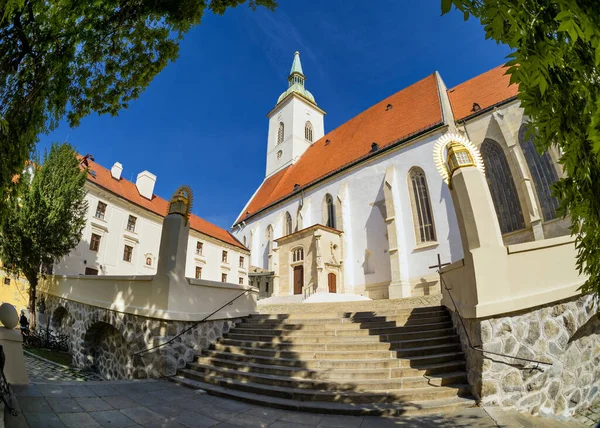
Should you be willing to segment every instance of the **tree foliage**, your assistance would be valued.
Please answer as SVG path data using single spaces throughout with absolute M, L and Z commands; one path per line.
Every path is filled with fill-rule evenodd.
M 88 171 L 81 169 L 73 147 L 65 143 L 60 145 L 54 144 L 46 155 L 42 166 L 32 163 L 30 169 L 19 177 L 17 188 L 8 198 L 7 217 L 0 230 L 0 257 L 4 262 L 6 269 L 26 277 L 30 285 L 30 299 L 29 304 L 33 322 L 35 318 L 35 310 L 36 290 L 42 266 L 50 266 L 71 251 L 81 239 L 81 233 L 85 223 L 85 216 L 87 209 L 84 186 Z
M 560 212 L 564 215 L 569 214 L 572 221 L 572 233 L 576 235 L 577 263 L 578 270 L 590 276 L 582 291 L 600 293 L 600 54 L 600 2 L 593 0 L 442 0 L 442 13 L 450 12 L 452 5 L 464 13 L 465 19 L 472 15 L 480 20 L 485 29 L 486 37 L 508 45 L 512 50 L 507 64 L 511 82 L 519 85 L 519 101 L 535 132 L 533 136 L 539 150 L 543 152 L 553 145 L 557 146 L 562 154 L 560 161 L 567 176 L 556 183 L 552 189 L 561 202 Z
M 52 131 L 65 116 L 71 126 L 77 126 L 82 118 L 92 112 L 115 115 L 132 100 L 136 99 L 158 73 L 170 62 L 177 58 L 179 45 L 183 35 L 200 22 L 206 9 L 221 15 L 229 8 L 244 4 L 246 0 L 61 0 L 0 0 L 0 195 L 4 195 L 10 186 L 13 175 L 19 173 L 38 139 L 40 133 Z M 247 0 L 250 7 L 264 6 L 272 10 L 276 5 L 276 0 Z M 0 197 L 0 220 L 4 200 Z

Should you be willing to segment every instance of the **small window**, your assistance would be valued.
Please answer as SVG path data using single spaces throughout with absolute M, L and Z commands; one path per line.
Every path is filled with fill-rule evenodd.
M 333 197 L 329 194 L 326 194 L 325 199 L 324 215 L 325 225 L 331 228 L 336 228 L 336 224 L 335 209 Z
M 107 204 L 100 201 L 99 201 L 97 205 L 96 214 L 95 212 L 95 217 L 99 219 L 104 219 L 105 217 L 105 215 Z
M 243 245 L 246 246 L 247 246 L 247 239 L 245 235 L 243 238 Z
M 5 277 L 4 280 L 4 285 L 10 285 L 11 282 L 9 277 Z
M 90 246 L 90 250 L 95 252 L 99 251 L 101 236 L 97 234 L 92 233 L 91 237 Z
M 282 152 L 283 154 L 282 150 L 279 150 L 277 153 L 277 160 L 279 160 L 282 156 Z
M 129 216 L 127 226 L 127 230 L 131 232 L 135 232 L 137 217 L 130 215 Z
M 87 267 L 86 267 L 85 271 L 85 275 L 98 275 L 98 270 L 93 268 Z
M 286 212 L 285 217 L 285 235 L 289 235 L 293 233 L 292 218 L 289 212 Z
M 129 262 L 131 262 L 132 258 L 133 248 L 134 247 L 127 245 L 124 246 L 123 260 Z
M 202 267 L 196 266 L 195 271 L 195 278 L 197 279 L 201 279 L 202 275 Z
M 227 275 L 226 273 L 222 273 L 221 282 L 226 283 L 227 281 Z
M 226 263 L 228 262 L 227 259 L 227 251 L 222 251 L 222 263 Z
M 277 144 L 281 144 L 283 142 L 284 138 L 284 126 L 283 122 L 280 122 L 279 124 L 277 140 Z
M 244 267 L 244 258 L 245 257 L 241 256 L 239 258 L 239 267 L 242 268 Z
M 243 277 L 239 277 L 239 285 L 244 285 L 244 279 Z
M 301 248 L 294 249 L 292 252 L 292 262 L 299 262 L 304 260 L 303 248 L 299 247 Z
M 147 257 L 146 260 L 146 266 L 152 266 L 152 259 L 151 257 Z
M 305 139 L 310 142 L 313 142 L 313 129 L 312 125 L 310 121 L 307 121 L 305 124 Z
M 196 254 L 199 255 L 203 255 L 203 243 L 199 241 L 198 240 L 196 247 Z

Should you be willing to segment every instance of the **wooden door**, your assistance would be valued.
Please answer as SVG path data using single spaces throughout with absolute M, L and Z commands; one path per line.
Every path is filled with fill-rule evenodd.
M 336 275 L 333 273 L 329 273 L 328 276 L 328 289 L 330 293 L 336 293 Z
M 303 267 L 302 265 L 300 266 L 295 266 L 294 269 L 294 294 L 302 294 L 303 284 Z

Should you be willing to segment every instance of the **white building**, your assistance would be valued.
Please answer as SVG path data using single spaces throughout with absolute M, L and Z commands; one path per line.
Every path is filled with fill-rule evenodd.
M 511 243 L 568 234 L 568 220 L 556 219 L 556 200 L 550 196 L 549 186 L 562 174 L 552 150 L 540 157 L 525 133 L 523 112 L 516 98 L 517 90 L 499 67 L 448 90 L 437 72 L 379 102 L 331 132 L 324 134 L 323 111 L 304 86 L 305 79 L 297 51 L 288 80 L 289 86 L 269 114 L 266 178 L 245 206 L 232 228 L 233 234 L 251 250 L 251 265 L 273 272 L 273 294 L 279 296 L 332 292 L 367 296 L 371 298 L 393 298 L 439 293 L 437 274 L 429 267 L 436 264 L 438 253 L 443 262 L 455 262 L 463 257 L 459 232 L 449 190 L 438 174 L 432 154 L 436 140 L 447 132 L 458 132 L 468 137 L 482 152 L 489 184 L 505 241 Z
M 135 183 L 122 178 L 122 165 L 118 162 L 109 170 L 86 158 L 81 161 L 89 166 L 89 174 L 86 184 L 88 208 L 87 219 L 81 240 L 75 249 L 66 257 L 54 266 L 54 274 L 61 275 L 86 274 L 91 275 L 152 275 L 156 274 L 163 218 L 167 213 L 169 202 L 153 194 L 156 176 L 147 171 L 140 172 Z M 188 244 L 186 264 L 186 277 L 239 284 L 248 284 L 249 250 L 227 231 L 192 214 L 190 218 L 190 235 Z

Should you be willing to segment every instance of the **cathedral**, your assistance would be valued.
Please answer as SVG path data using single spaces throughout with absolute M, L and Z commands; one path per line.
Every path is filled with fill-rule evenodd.
M 388 97 L 325 135 L 324 112 L 306 86 L 300 56 L 296 51 L 288 79 L 288 87 L 268 114 L 269 124 L 267 142 L 265 179 L 246 204 L 232 228 L 232 234 L 250 250 L 252 271 L 250 281 L 261 288 L 261 297 L 273 296 L 281 301 L 314 301 L 318 295 L 341 300 L 402 298 L 440 293 L 437 272 L 431 267 L 438 262 L 454 262 L 463 258 L 461 239 L 449 189 L 438 173 L 432 153 L 437 140 L 446 133 L 460 133 L 480 148 L 487 179 L 505 245 L 569 235 L 569 220 L 557 216 L 558 201 L 552 197 L 550 187 L 563 174 L 555 148 L 539 156 L 526 125 L 527 120 L 517 98 L 517 86 L 509 84 L 504 67 L 500 66 L 449 89 L 436 72 Z

